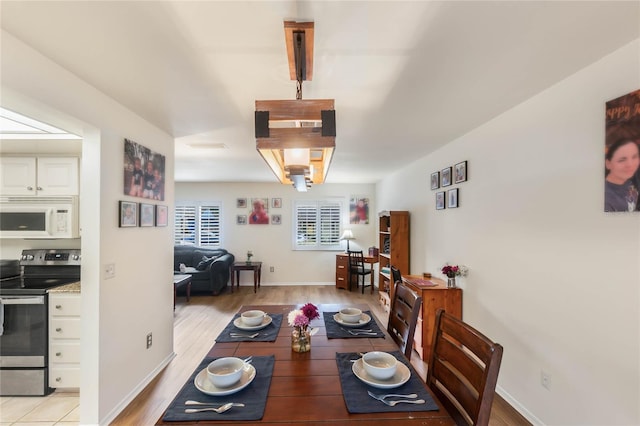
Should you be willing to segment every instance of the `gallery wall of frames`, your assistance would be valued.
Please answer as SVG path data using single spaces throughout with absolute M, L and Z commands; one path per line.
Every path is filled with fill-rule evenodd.
M 431 173 L 430 178 L 430 186 L 432 191 L 435 191 L 435 206 L 436 210 L 441 210 L 445 209 L 458 208 L 460 204 L 459 192 L 459 188 L 452 186 L 468 181 L 468 161 L 462 161 L 452 166 L 446 167 L 438 171 Z

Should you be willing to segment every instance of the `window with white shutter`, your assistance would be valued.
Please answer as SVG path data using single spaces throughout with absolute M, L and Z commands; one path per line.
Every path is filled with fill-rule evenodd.
M 221 205 L 214 203 L 208 203 L 200 205 L 194 203 L 194 205 L 181 205 L 175 207 L 174 232 L 174 240 L 175 244 L 191 244 L 200 246 L 217 247 L 221 246 Z
M 334 201 L 294 201 L 294 250 L 340 250 L 340 219 L 342 215 L 342 207 L 341 203 Z

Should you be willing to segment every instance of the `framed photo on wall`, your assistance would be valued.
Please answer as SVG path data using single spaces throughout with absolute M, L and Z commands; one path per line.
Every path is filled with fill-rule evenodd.
M 155 222 L 155 206 L 152 204 L 140 203 L 140 227 L 150 227 L 154 226 Z
M 237 219 L 236 224 L 239 225 L 246 225 L 247 223 L 247 216 L 245 215 L 237 215 Z
M 280 198 L 272 198 L 272 203 L 271 207 L 274 208 L 281 208 L 282 206 L 282 199 Z
M 124 201 L 119 201 L 119 227 L 138 227 L 138 203 L 134 202 Z
M 245 198 L 237 198 L 236 203 L 236 208 L 246 208 L 247 204 L 247 199 Z
M 156 209 L 155 222 L 156 227 L 164 227 L 168 225 L 168 206 L 162 205 L 156 205 Z
M 150 199 L 164 201 L 165 169 L 165 156 L 155 152 L 144 146 L 128 139 L 124 139 L 124 194 L 130 196 Z
M 441 170 L 441 186 L 443 187 L 450 186 L 452 182 L 451 179 L 452 170 L 451 166 Z
M 275 214 L 271 215 L 271 221 L 273 225 L 280 225 L 281 223 L 281 215 L 279 214 Z
M 458 203 L 458 188 L 454 188 L 447 191 L 447 208 L 457 208 L 459 204 Z
M 436 210 L 446 209 L 445 208 L 445 192 L 443 191 L 441 191 L 436 193 Z
M 269 198 L 251 198 L 251 207 L 252 209 L 249 214 L 249 224 L 269 224 L 269 216 L 268 212 L 269 204 Z
M 459 183 L 463 182 L 467 180 L 467 161 L 464 161 L 459 163 L 455 164 L 454 169 L 454 181 L 455 183 Z
M 440 186 L 440 172 L 436 171 L 437 172 L 432 173 L 430 179 L 430 186 L 431 190 L 434 190 L 439 188 Z

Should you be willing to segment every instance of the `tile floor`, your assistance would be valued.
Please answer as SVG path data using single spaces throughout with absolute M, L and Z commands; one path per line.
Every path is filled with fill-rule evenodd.
M 78 392 L 63 392 L 57 391 L 45 397 L 0 397 L 0 426 L 7 426 L 11 425 L 24 426 L 52 426 L 54 425 L 79 426 L 79 396 Z

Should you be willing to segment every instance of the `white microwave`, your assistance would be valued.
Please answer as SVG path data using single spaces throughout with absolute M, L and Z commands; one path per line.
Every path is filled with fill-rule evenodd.
M 77 196 L 35 197 L 31 196 L 22 197 L 18 196 L 1 196 L 0 201 L 0 238 L 23 238 L 48 239 L 79 238 L 79 204 Z

